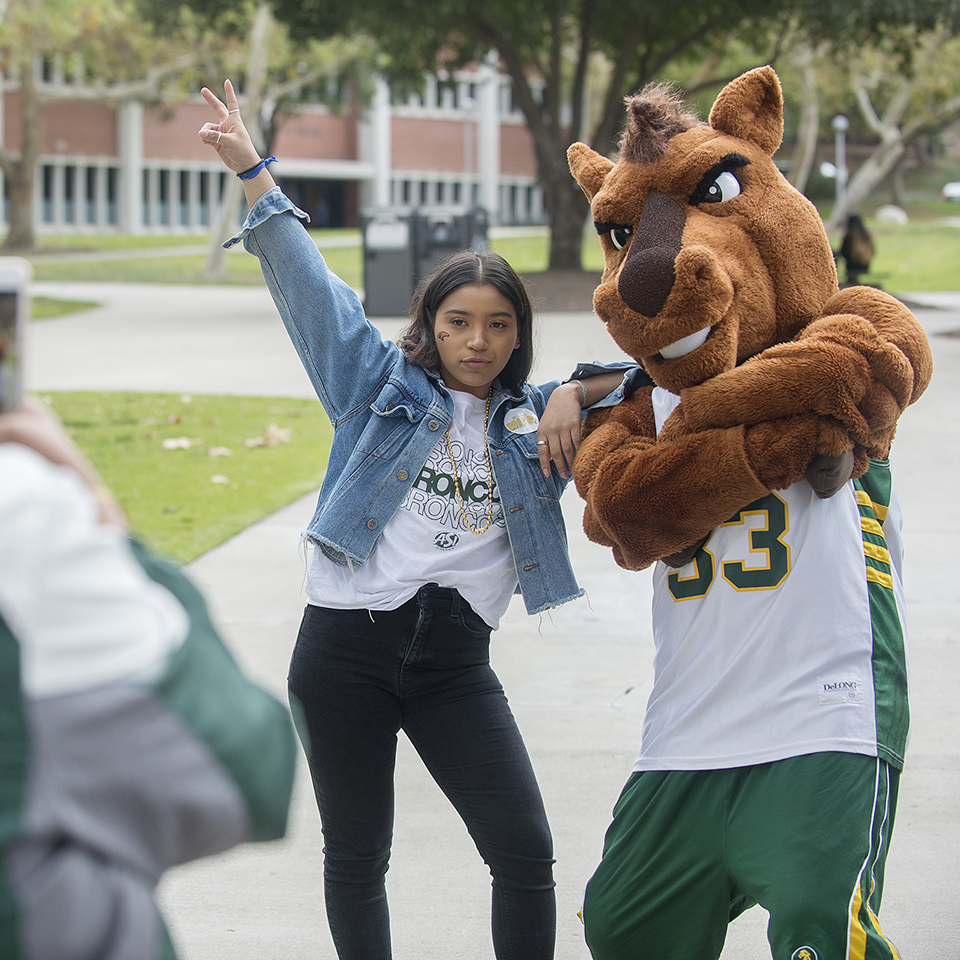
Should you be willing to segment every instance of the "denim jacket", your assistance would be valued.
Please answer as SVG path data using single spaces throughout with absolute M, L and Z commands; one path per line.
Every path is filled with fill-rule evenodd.
M 408 363 L 398 345 L 384 339 L 366 317 L 355 291 L 330 271 L 302 222 L 309 219 L 276 186 L 254 204 L 241 230 L 227 245 L 243 241 L 245 248 L 259 258 L 266 282 L 285 326 L 335 431 L 317 508 L 305 535 L 336 563 L 364 562 L 373 550 L 380 533 L 400 505 L 453 416 L 454 403 L 439 375 Z M 555 470 L 545 478 L 538 458 L 536 425 L 552 392 L 562 380 L 538 386 L 526 384 L 520 394 L 507 393 L 494 381 L 488 429 L 490 455 L 526 611 L 537 613 L 583 595 L 571 567 L 559 498 L 566 484 Z M 623 383 L 598 405 L 618 403 L 625 388 Z M 633 364 L 620 362 L 602 368 L 633 370 Z

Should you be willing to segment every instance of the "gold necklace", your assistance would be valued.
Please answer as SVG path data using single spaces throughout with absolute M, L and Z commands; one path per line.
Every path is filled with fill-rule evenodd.
M 482 535 L 489 529 L 493 518 L 493 492 L 494 482 L 487 439 L 487 431 L 492 392 L 492 388 L 488 393 L 486 404 L 483 431 L 485 461 L 488 475 L 487 486 L 488 501 L 486 522 L 482 528 L 478 530 L 474 528 L 467 516 L 463 497 L 461 492 L 456 463 L 450 444 L 450 433 L 448 424 L 445 436 L 447 451 L 451 461 L 453 472 L 455 494 L 463 520 L 468 528 L 476 535 Z

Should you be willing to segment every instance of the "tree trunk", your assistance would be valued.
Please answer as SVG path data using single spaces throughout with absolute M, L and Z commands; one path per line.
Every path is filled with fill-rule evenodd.
M 7 185 L 9 202 L 9 226 L 8 233 L 0 249 L 7 251 L 24 251 L 32 249 L 35 243 L 35 235 L 33 223 L 33 168 L 26 166 L 22 159 L 5 165 L 5 181 Z
M 511 77 L 516 101 L 525 118 L 528 131 L 532 139 L 537 166 L 537 181 L 544 192 L 544 202 L 550 225 L 548 270 L 582 270 L 582 250 L 583 226 L 588 207 L 584 196 L 568 168 L 565 152 L 568 145 L 582 137 L 579 127 L 563 125 L 557 106 L 553 111 L 544 111 L 531 89 L 526 60 L 509 39 L 493 30 L 487 30 L 485 37 L 500 56 L 503 69 Z M 576 72 L 567 100 L 572 103 L 582 103 L 586 74 L 584 70 Z M 592 5 L 586 2 L 583 9 L 584 21 L 581 29 L 588 29 Z M 582 123 L 582 112 L 578 110 L 571 115 Z
M 258 151 L 264 156 L 265 139 L 261 125 L 261 109 L 267 70 L 267 54 L 266 39 L 271 20 L 270 7 L 265 3 L 260 3 L 257 8 L 251 29 L 248 54 L 247 75 L 243 115 L 244 122 Z M 207 280 L 223 280 L 226 275 L 227 252 L 222 245 L 235 231 L 240 209 L 244 196 L 241 182 L 234 177 L 228 179 L 225 194 L 223 198 L 219 228 L 213 236 L 204 275 Z
M 802 99 L 801 114 L 798 130 L 798 139 L 793 155 L 793 162 L 788 179 L 802 194 L 805 190 L 815 161 L 818 136 L 819 120 L 819 102 L 816 79 L 816 72 L 813 66 L 814 50 L 808 42 L 799 43 L 792 57 L 802 72 L 801 95 Z
M 828 231 L 838 230 L 846 221 L 849 214 L 858 211 L 868 196 L 885 178 L 900 159 L 905 150 L 905 145 L 902 135 L 880 144 L 859 168 L 850 180 L 842 202 L 836 205 L 826 226 Z
M 582 257 L 583 225 L 589 208 L 585 196 L 570 172 L 566 159 L 564 144 L 569 142 L 569 138 L 562 139 L 560 134 L 542 125 L 531 129 L 538 166 L 538 179 L 544 193 L 544 201 L 550 225 L 548 270 L 582 270 Z
M 900 159 L 896 164 L 890 175 L 890 182 L 891 202 L 895 205 L 901 207 L 905 206 L 904 155 L 902 155 Z
M 546 202 L 550 218 L 549 270 L 582 270 L 582 250 L 584 222 L 588 212 L 588 205 L 582 191 L 567 169 L 551 173 L 551 181 L 543 181 Z
M 4 157 L 3 168 L 9 195 L 9 231 L 0 250 L 29 250 L 35 246 L 35 235 L 33 214 L 35 177 L 43 142 L 43 127 L 42 104 L 36 85 L 35 60 L 32 51 L 26 51 L 22 57 L 19 65 L 20 83 L 21 129 L 20 156 L 16 159 Z

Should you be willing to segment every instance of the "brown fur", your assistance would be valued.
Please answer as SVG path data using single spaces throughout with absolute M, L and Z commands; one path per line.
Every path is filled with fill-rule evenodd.
M 671 137 L 703 122 L 696 115 L 685 110 L 683 101 L 669 84 L 653 83 L 647 85 L 640 94 L 626 97 L 624 101 L 628 112 L 628 122 L 620 139 L 620 159 L 635 163 L 655 163 L 663 154 Z
M 606 267 L 594 297 L 594 307 L 621 348 L 642 363 L 656 384 L 682 399 L 657 435 L 649 390 L 587 420 L 588 435 L 578 454 L 573 476 L 586 503 L 584 526 L 590 538 L 612 547 L 620 565 L 638 570 L 659 558 L 682 553 L 741 508 L 774 489 L 782 489 L 807 477 L 825 485 L 841 471 L 863 473 L 870 457 L 887 457 L 899 414 L 922 393 L 932 374 L 932 360 L 924 331 L 902 303 L 871 287 L 839 289 L 833 255 L 817 210 L 784 179 L 771 158 L 783 138 L 782 95 L 778 78 L 770 66 L 748 72 L 724 88 L 711 111 L 709 122 L 663 135 L 672 127 L 655 118 L 684 112 L 658 88 L 647 105 L 642 95 L 628 104 L 633 119 L 616 164 L 578 143 L 567 152 L 571 170 L 591 202 L 594 220 L 617 228 L 601 235 Z

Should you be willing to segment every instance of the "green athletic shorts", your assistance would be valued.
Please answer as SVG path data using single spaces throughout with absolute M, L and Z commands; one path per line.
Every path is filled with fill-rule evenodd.
M 883 873 L 894 821 L 900 773 L 877 758 L 845 753 L 818 753 L 750 767 L 705 771 L 650 771 L 632 774 L 621 795 L 605 838 L 602 861 L 586 887 L 583 910 L 586 940 L 595 960 L 715 960 L 720 957 L 729 921 L 757 903 L 769 912 L 768 940 L 775 960 L 899 960 L 899 954 L 883 934 L 877 919 L 883 887 Z

